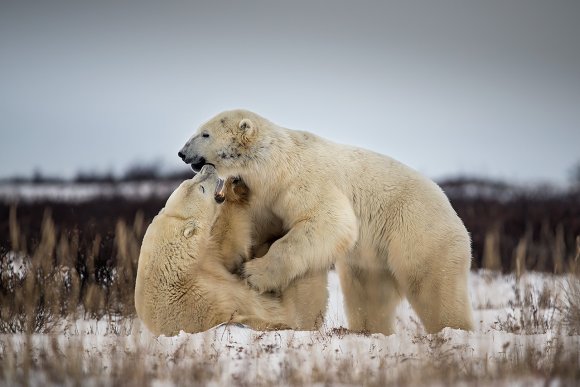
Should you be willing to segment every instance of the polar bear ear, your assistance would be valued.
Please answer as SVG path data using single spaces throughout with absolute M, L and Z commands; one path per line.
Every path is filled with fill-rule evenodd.
M 196 227 L 194 223 L 192 222 L 188 222 L 185 226 L 183 230 L 183 235 L 185 238 L 189 238 L 193 236 L 196 232 Z
M 245 118 L 241 120 L 239 124 L 239 128 L 245 131 L 251 130 L 254 128 L 254 124 L 253 123 L 250 119 Z
M 239 128 L 241 129 L 242 133 L 242 141 L 247 142 L 252 138 L 256 131 L 256 127 L 255 125 L 250 119 L 244 118 L 239 123 Z

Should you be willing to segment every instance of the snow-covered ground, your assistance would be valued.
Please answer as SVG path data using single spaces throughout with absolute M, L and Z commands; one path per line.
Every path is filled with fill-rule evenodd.
M 524 274 L 517 282 L 515 276 L 486 271 L 471 273 L 470 289 L 476 324 L 474 332 L 446 329 L 435 335 L 427 335 L 408 303 L 403 302 L 397 310 L 396 334 L 389 336 L 379 334 L 365 335 L 349 332 L 342 304 L 342 296 L 336 272 L 329 272 L 330 299 L 324 326 L 317 332 L 288 331 L 260 332 L 236 325 L 222 325 L 200 334 L 182 333 L 174 337 L 157 337 L 148 332 L 137 319 L 108 316 L 99 320 L 80 317 L 58 322 L 48 334 L 0 334 L 0 386 L 23 385 L 121 385 L 157 386 L 209 384 L 215 385 L 448 385 L 456 383 L 486 385 L 580 385 L 580 310 L 576 310 L 575 330 L 571 330 L 567 320 L 570 316 L 568 302 L 571 297 L 580 305 L 580 284 L 575 277 L 533 273 Z M 180 182 L 135 182 L 112 184 L 0 184 L 0 202 L 45 200 L 75 202 L 104 197 L 148 198 L 152 196 L 167 197 Z M 7 253 L 0 270 L 5 281 L 22 280 L 27 271 L 26 258 L 14 253 Z M 64 267 L 59 272 L 66 278 L 68 268 Z
M 342 328 L 347 326 L 337 274 L 329 272 L 330 299 L 325 325 L 319 332 L 282 331 L 261 332 L 234 325 L 222 325 L 200 334 L 182 333 L 174 337 L 157 337 L 149 333 L 136 319 L 78 320 L 63 322 L 53 333 L 44 335 L 0 335 L 0 386 L 25 381 L 32 385 L 67 384 L 99 385 L 103 384 L 150 385 L 289 385 L 331 384 L 348 385 L 448 385 L 452 383 L 495 385 L 564 385 L 576 383 L 579 376 L 580 336 L 570 334 L 561 314 L 568 287 L 577 285 L 572 278 L 534 273 L 525 274 L 517 284 L 515 277 L 480 271 L 471 275 L 471 292 L 477 325 L 474 332 L 446 329 L 436 335 L 427 335 L 406 301 L 397 310 L 397 333 L 388 337 L 381 334 L 364 335 L 352 333 Z M 571 368 L 570 372 L 558 370 L 559 363 Z
M 121 197 L 131 199 L 144 199 L 152 197 L 168 197 L 175 188 L 179 185 L 180 181 L 143 181 L 141 182 L 95 183 L 45 183 L 41 184 L 33 183 L 4 183 L 0 184 L 0 201 L 7 202 L 15 201 L 24 202 L 47 200 L 59 202 L 80 202 L 97 198 Z

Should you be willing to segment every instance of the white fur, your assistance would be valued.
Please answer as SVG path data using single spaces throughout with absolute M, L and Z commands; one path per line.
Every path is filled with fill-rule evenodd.
M 334 143 L 307 132 L 285 129 L 252 112 L 240 110 L 222 112 L 204 124 L 182 149 L 185 162 L 194 164 L 204 160 L 215 165 L 221 175 L 240 175 L 255 195 L 253 213 L 257 227 L 257 237 L 265 240 L 270 237 L 269 230 L 279 228 L 287 231 L 284 237 L 276 241 L 264 257 L 250 261 L 244 266 L 249 283 L 261 291 L 284 289 L 293 280 L 308 272 L 324 269 L 335 263 L 340 276 L 350 328 L 389 334 L 393 332 L 393 312 L 401 297 L 406 296 L 430 333 L 447 326 L 472 330 L 473 324 L 467 284 L 471 260 L 470 239 L 464 226 L 440 188 L 433 182 L 412 169 L 389 157 L 363 149 Z M 202 132 L 210 135 L 202 139 Z
M 226 202 L 220 205 L 213 200 L 218 177 L 213 168 L 205 167 L 197 176 L 182 183 L 171 195 L 162 211 L 153 220 L 145 234 L 139 258 L 135 292 L 135 305 L 138 316 L 154 334 L 174 335 L 181 330 L 193 333 L 203 331 L 223 322 L 237 322 L 246 324 L 255 329 L 275 329 L 279 328 L 316 329 L 322 320 L 319 316 L 325 312 L 327 294 L 325 273 L 314 275 L 294 282 L 279 298 L 260 294 L 249 288 L 245 282 L 230 272 L 243 260 L 247 259 L 252 245 L 252 225 L 247 202 L 239 203 L 232 199 L 233 189 L 226 182 Z M 302 294 L 314 293 L 310 300 L 303 301 Z

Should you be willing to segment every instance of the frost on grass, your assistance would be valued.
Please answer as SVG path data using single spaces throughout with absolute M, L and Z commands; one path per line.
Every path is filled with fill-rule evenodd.
M 60 385 L 65 384 L 100 385 L 120 384 L 133 385 L 185 385 L 204 384 L 227 385 L 268 385 L 353 384 L 376 385 L 473 383 L 542 385 L 554 381 L 561 385 L 575 384 L 580 377 L 580 338 L 568 321 L 566 297 L 570 284 L 578 285 L 577 278 L 529 273 L 516 281 L 515 277 L 481 271 L 472 275 L 472 292 L 477 327 L 474 332 L 446 329 L 438 334 L 427 335 L 407 303 L 402 303 L 397 312 L 397 333 L 388 337 L 380 334 L 364 335 L 348 331 L 342 305 L 342 299 L 336 273 L 329 273 L 330 298 L 326 324 L 317 332 L 280 331 L 261 332 L 234 325 L 222 325 L 200 334 L 181 333 L 174 337 L 154 337 L 133 317 L 124 317 L 107 314 L 98 319 L 82 318 L 63 318 L 47 333 L 0 334 L 0 384 Z

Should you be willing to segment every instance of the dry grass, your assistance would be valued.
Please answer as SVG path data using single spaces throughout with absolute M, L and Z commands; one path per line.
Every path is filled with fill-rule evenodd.
M 0 339 L 1 350 L 0 385 L 133 385 L 146 386 L 158 381 L 178 385 L 193 385 L 209 383 L 243 385 L 298 385 L 325 384 L 384 386 L 389 385 L 449 385 L 459 383 L 496 385 L 500 383 L 531 381 L 544 384 L 556 381 L 561 385 L 577 385 L 580 375 L 579 367 L 580 351 L 578 347 L 565 349 L 557 337 L 545 347 L 539 347 L 533 339 L 516 340 L 505 343 L 498 356 L 490 356 L 482 350 L 460 357 L 454 355 L 461 345 L 444 334 L 416 337 L 416 352 L 409 354 L 393 352 L 381 353 L 371 347 L 366 351 L 352 348 L 352 354 L 334 355 L 340 349 L 330 345 L 318 354 L 299 347 L 286 338 L 274 343 L 257 339 L 251 343 L 242 344 L 218 338 L 207 332 L 205 344 L 194 347 L 186 341 L 174 347 L 168 353 L 150 351 L 145 345 L 133 342 L 133 336 L 112 334 L 104 336 L 110 344 L 93 349 L 83 343 L 83 336 L 25 336 L 18 342 L 4 338 Z M 335 337 L 324 337 L 325 332 L 312 334 L 313 340 L 338 342 Z M 239 359 L 243 367 L 232 369 L 223 358 Z M 270 369 L 273 356 L 279 363 Z M 352 340 L 358 339 L 353 333 L 348 336 Z
M 46 211 L 41 225 L 41 237 L 34 252 L 19 251 L 2 254 L 0 262 L 0 333 L 49 333 L 60 318 L 69 318 L 88 317 L 98 319 L 110 316 L 126 316 L 130 317 L 134 315 L 133 295 L 140 242 L 145 229 L 142 217 L 138 214 L 130 228 L 121 220 L 116 224 L 115 243 L 115 265 L 97 270 L 94 261 L 98 254 L 101 237 L 97 235 L 90 248 L 83 254 L 86 260 L 86 268 L 81 272 L 77 269 L 78 243 L 78 235 L 68 236 L 64 233 L 58 234 L 51 216 L 50 211 Z M 20 240 L 17 223 L 11 222 L 10 234 L 13 240 Z
M 560 322 L 556 320 L 557 303 L 551 294 L 553 290 L 546 286 L 539 292 L 527 285 L 523 285 L 523 290 L 518 281 L 514 287 L 515 298 L 510 303 L 510 308 L 506 316 L 499 317 L 494 327 L 500 331 L 512 333 L 528 335 L 543 334 L 553 330 L 557 330 Z
M 572 267 L 574 271 L 570 275 L 570 279 L 565 284 L 566 289 L 563 304 L 562 314 L 563 316 L 563 321 L 571 334 L 580 335 L 580 282 L 575 279 L 580 278 L 580 236 L 578 236 L 576 240 L 577 248 L 577 253 L 574 259 Z
M 563 340 L 568 335 L 580 335 L 580 284 L 576 270 L 580 252 L 580 240 L 574 261 L 563 260 L 557 267 L 569 276 L 563 299 L 559 300 L 554 288 L 533 289 L 522 281 L 529 244 L 523 237 L 514 256 L 518 269 L 514 298 L 507 315 L 499 318 L 494 328 L 496 332 L 513 334 L 512 340 L 506 341 L 498 352 L 484 345 L 471 347 L 445 332 L 435 335 L 423 335 L 419 327 L 410 340 L 411 353 L 401 353 L 396 348 L 397 338 L 356 334 L 344 328 L 325 326 L 305 339 L 299 340 L 286 331 L 276 335 L 254 332 L 250 341 L 240 342 L 230 336 L 229 328 L 178 338 L 176 343 L 166 338 L 157 340 L 167 344 L 168 351 L 152 349 L 156 342 L 144 339 L 134 311 L 133 295 L 139 246 L 147 224 L 140 212 L 129 222 L 122 220 L 116 222 L 111 260 L 105 265 L 97 265 L 95 261 L 101 256 L 102 236 L 97 233 L 90 244 L 81 246 L 78 233 L 59 232 L 49 210 L 44 213 L 39 240 L 33 244 L 22 235 L 15 208 L 9 217 L 12 251 L 0 255 L 0 385 L 151 385 L 155 380 L 177 385 L 193 385 L 210 383 L 244 385 L 288 385 L 333 384 L 378 386 L 393 385 L 508 384 L 515 381 L 565 385 L 577 385 L 580 378 L 580 347 L 567 345 Z M 498 265 L 498 230 L 494 228 L 486 242 L 486 261 L 491 266 Z M 546 344 L 539 343 L 535 336 L 548 333 L 553 338 Z M 235 369 L 224 359 L 233 359 L 243 366 Z M 555 232 L 554 249 L 563 249 Z M 79 267 L 78 256 L 84 257 L 84 265 Z M 34 244 L 33 252 L 26 250 Z

